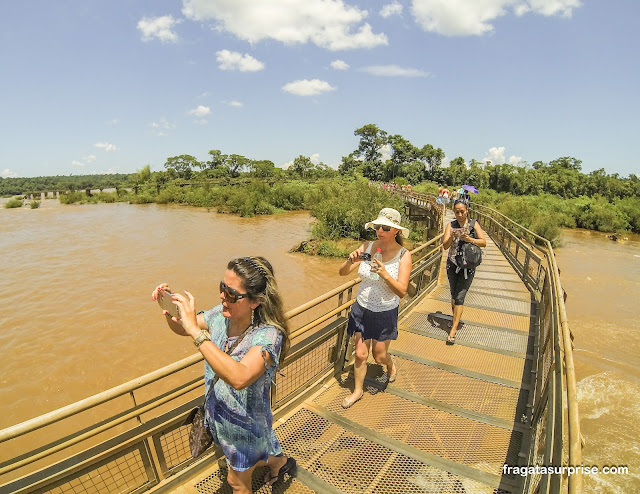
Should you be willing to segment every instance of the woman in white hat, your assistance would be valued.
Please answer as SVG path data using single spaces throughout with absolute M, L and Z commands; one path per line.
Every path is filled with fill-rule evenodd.
M 350 254 L 348 260 L 340 267 L 339 274 L 344 277 L 356 268 L 362 281 L 355 302 L 351 308 L 347 331 L 350 336 L 354 335 L 355 343 L 355 363 L 354 367 L 355 385 L 354 392 L 341 403 L 344 408 L 348 408 L 363 397 L 363 386 L 367 368 L 367 360 L 371 346 L 376 363 L 385 365 L 389 383 L 394 382 L 396 377 L 396 366 L 388 352 L 390 341 L 397 339 L 398 333 L 397 324 L 399 301 L 406 294 L 411 271 L 411 255 L 402 245 L 402 235 L 408 235 L 409 230 L 400 225 L 401 215 L 397 210 L 390 208 L 383 208 L 376 219 L 366 224 L 365 228 L 371 227 L 376 231 L 377 241 L 365 242 Z M 382 263 L 376 259 L 362 263 L 361 254 L 368 254 L 372 257 L 378 250 L 382 256 Z

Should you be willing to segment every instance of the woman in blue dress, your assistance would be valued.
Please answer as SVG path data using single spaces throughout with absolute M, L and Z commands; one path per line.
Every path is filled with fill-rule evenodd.
M 171 293 L 172 302 L 179 308 L 179 317 L 173 317 L 165 310 L 166 322 L 176 334 L 193 337 L 194 343 L 205 359 L 205 378 L 206 392 L 205 419 L 216 444 L 221 446 L 229 466 L 227 479 L 234 493 L 250 493 L 252 474 L 256 467 L 269 466 L 264 482 L 271 485 L 286 474 L 293 474 L 296 468 L 295 459 L 284 456 L 272 427 L 273 418 L 271 413 L 270 388 L 277 369 L 289 345 L 289 330 L 282 303 L 270 263 L 262 257 L 243 257 L 229 261 L 220 289 L 221 304 L 207 311 L 196 313 L 194 296 L 185 289 L 185 295 Z M 170 291 L 166 283 L 157 286 L 152 295 L 158 301 L 164 290 Z

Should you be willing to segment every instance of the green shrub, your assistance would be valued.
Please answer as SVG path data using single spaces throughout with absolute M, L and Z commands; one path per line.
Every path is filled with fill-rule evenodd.
M 35 209 L 39 208 L 41 202 L 33 200 L 35 201 L 31 201 L 30 204 L 29 203 L 31 209 Z
M 636 233 L 640 233 L 640 199 L 633 197 L 630 197 L 615 201 L 615 204 L 621 212 L 625 214 L 628 219 L 628 222 L 632 231 Z
M 18 208 L 23 206 L 23 201 L 19 199 L 15 198 L 11 199 L 5 203 L 5 208 Z
M 392 207 L 402 212 L 404 208 L 403 200 L 397 196 L 391 196 L 387 193 L 375 187 L 369 187 L 367 181 L 353 181 L 334 185 L 325 184 L 321 185 L 322 198 L 313 198 L 316 203 L 312 208 L 312 215 L 316 217 L 317 221 L 313 228 L 314 237 L 323 239 L 332 238 L 375 238 L 375 233 L 370 229 L 365 231 L 364 224 L 376 218 L 380 210 L 385 207 Z
M 627 215 L 614 204 L 609 203 L 603 196 L 595 196 L 591 198 L 583 196 L 575 200 L 576 213 L 576 223 L 578 227 L 605 232 L 611 232 L 624 230 L 629 227 L 629 223 Z
M 59 196 L 59 199 L 62 204 L 69 204 L 87 202 L 88 197 L 85 192 L 75 191 L 71 191 L 66 193 Z

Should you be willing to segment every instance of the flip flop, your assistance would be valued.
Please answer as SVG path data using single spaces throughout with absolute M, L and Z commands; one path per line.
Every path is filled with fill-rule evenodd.
M 453 337 L 448 337 L 446 341 L 446 345 L 454 345 L 455 343 L 455 336 Z
M 270 474 L 270 470 L 266 472 L 265 479 L 265 484 L 270 486 L 282 478 L 288 473 L 291 477 L 294 474 L 297 468 L 297 464 L 295 459 L 291 457 L 288 457 L 285 464 L 281 467 L 277 475 L 273 476 Z

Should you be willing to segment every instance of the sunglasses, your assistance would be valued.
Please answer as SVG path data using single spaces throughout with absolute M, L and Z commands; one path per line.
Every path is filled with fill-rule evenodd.
M 222 281 L 220 281 L 220 293 L 224 293 L 224 297 L 226 302 L 231 303 L 235 303 L 239 300 L 248 296 L 248 292 L 243 294 L 239 293 L 234 289 L 229 287 Z
M 373 227 L 376 231 L 381 228 L 382 228 L 382 230 L 386 232 L 390 231 L 392 227 L 387 225 L 380 225 L 374 224 Z

